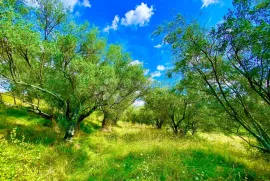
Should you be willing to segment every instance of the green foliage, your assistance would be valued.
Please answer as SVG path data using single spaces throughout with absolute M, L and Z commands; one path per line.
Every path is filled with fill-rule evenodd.
M 205 118 L 202 118 L 201 109 L 203 102 L 201 95 L 185 87 L 184 88 L 179 85 L 176 87 L 171 89 L 165 88 L 154 88 L 148 91 L 148 93 L 143 97 L 146 103 L 143 109 L 139 110 L 139 116 L 135 117 L 134 121 L 138 123 L 143 122 L 137 119 L 145 120 L 143 123 L 150 123 L 160 129 L 161 129 L 163 125 L 169 125 L 175 134 L 177 134 L 180 132 L 185 136 L 190 130 L 193 135 L 198 130 L 198 124 Z

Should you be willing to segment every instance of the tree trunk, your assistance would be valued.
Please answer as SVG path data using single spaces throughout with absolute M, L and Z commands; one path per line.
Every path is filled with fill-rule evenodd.
M 103 130 L 106 126 L 106 118 L 103 118 L 102 123 L 102 128 Z
M 107 121 L 108 115 L 104 110 L 103 112 L 104 116 L 102 122 L 102 129 L 105 129 L 107 125 Z
M 66 130 L 64 138 L 65 141 L 71 141 L 72 139 L 75 135 L 76 130 L 78 131 L 79 126 L 82 121 L 92 113 L 99 107 L 95 106 L 92 109 L 87 112 L 79 114 L 75 113 L 74 114 L 71 119 L 68 118 L 67 120 L 69 121 L 69 125 Z M 78 109 L 77 112 L 79 112 Z
M 28 111 L 35 113 L 44 118 L 50 120 L 52 120 L 53 116 L 53 115 L 48 114 L 44 112 L 43 112 L 37 108 L 36 109 L 34 108 L 32 109 L 28 109 Z
M 40 99 L 39 95 L 37 99 L 38 101 L 37 106 L 40 107 Z
M 65 141 L 71 141 L 75 134 L 75 125 L 74 124 L 70 124 L 66 130 L 64 138 Z
M 73 137 L 74 137 L 76 132 L 79 131 L 79 126 L 82 121 L 84 118 L 81 120 L 80 121 L 80 116 L 73 116 L 73 117 L 70 121 L 69 119 L 69 124 L 67 128 L 66 129 L 65 135 L 64 138 L 65 141 L 71 141 Z
M 102 121 L 102 129 L 105 129 L 107 125 L 107 118 L 105 116 Z
M 161 129 L 163 125 L 164 121 L 161 119 L 157 119 L 156 121 L 156 125 L 157 129 Z
M 172 123 L 171 122 L 171 127 L 173 130 L 174 134 L 178 134 L 178 125 L 175 121 L 175 119 L 174 115 L 172 115 L 170 116 Z
M 178 127 L 176 126 L 174 126 L 174 134 L 178 134 Z
M 15 95 L 13 94 L 14 105 L 17 105 Z

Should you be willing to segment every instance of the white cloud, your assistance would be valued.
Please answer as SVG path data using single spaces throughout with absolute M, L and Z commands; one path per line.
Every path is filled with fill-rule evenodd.
M 153 47 L 159 49 L 162 48 L 162 44 L 157 44 L 159 45 L 157 45 Z
M 112 25 L 111 26 L 107 25 L 107 27 L 102 30 L 105 32 L 109 32 L 111 29 L 115 31 L 116 30 L 118 29 L 118 24 L 120 20 L 118 15 L 117 14 L 114 18 L 113 22 L 112 20 Z
M 83 4 L 83 6 L 91 8 L 91 4 L 90 4 L 89 0 L 83 0 L 82 6 Z
M 141 107 L 145 105 L 145 102 L 142 100 L 137 100 L 132 104 L 136 107 Z
M 151 72 L 151 76 L 152 78 L 156 77 L 160 77 L 161 76 L 161 72 L 160 71 L 156 71 L 152 73 Z
M 141 5 L 136 6 L 135 10 L 131 10 L 126 13 L 124 18 L 121 19 L 121 24 L 125 26 L 132 26 L 130 25 L 139 26 L 144 26 L 148 24 L 146 23 L 149 23 L 151 17 L 154 13 L 154 9 L 153 6 L 149 7 L 148 8 L 147 4 L 141 3 Z
M 75 5 L 80 1 L 77 0 L 62 0 L 65 6 L 70 8 L 73 9 Z
M 4 93 L 8 92 L 8 91 L 1 87 L 0 88 L 0 93 Z
M 208 7 L 209 5 L 218 3 L 218 0 L 201 0 L 203 4 L 201 8 Z
M 157 70 L 162 71 L 166 70 L 164 69 L 166 68 L 162 65 L 158 65 L 157 68 Z
M 70 8 L 72 11 L 76 4 L 86 7 L 91 8 L 91 5 L 89 0 L 83 0 L 83 2 L 81 2 L 78 0 L 62 0 L 62 1 L 66 7 Z
M 3 93 L 8 92 L 9 86 L 10 88 L 8 81 L 4 79 L 0 76 L 0 93 Z
M 31 7 L 37 7 L 37 2 L 36 1 L 28 0 L 24 0 L 23 2 L 27 5 Z
M 66 8 L 70 8 L 72 11 L 73 9 L 74 8 L 76 4 L 81 5 L 85 7 L 89 7 L 90 9 L 91 5 L 89 0 L 83 0 L 82 4 L 79 0 L 61 0 Z M 25 3 L 29 6 L 33 7 L 37 7 L 37 5 L 36 1 L 32 0 L 24 0 Z
M 75 14 L 76 17 L 80 17 L 81 15 L 81 14 L 78 10 Z
M 219 24 L 223 24 L 224 22 L 223 18 L 222 20 L 218 21 L 217 24 L 218 25 Z
M 135 60 L 131 62 L 130 65 L 132 66 L 142 64 L 144 63 L 139 61 L 139 60 Z
M 144 75 L 149 75 L 147 74 L 151 71 L 148 69 L 147 69 L 145 70 L 144 71 Z

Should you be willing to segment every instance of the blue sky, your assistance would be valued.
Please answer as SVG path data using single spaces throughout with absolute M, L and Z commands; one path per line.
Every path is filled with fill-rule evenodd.
M 228 12 L 228 9 L 232 7 L 232 0 L 125 0 L 127 1 L 119 0 L 62 0 L 66 6 L 70 7 L 77 20 L 81 22 L 88 21 L 93 25 L 98 26 L 103 36 L 107 37 L 109 43 L 114 43 L 121 44 L 124 48 L 125 51 L 130 52 L 135 63 L 143 63 L 145 69 L 150 70 L 148 75 L 152 75 L 157 80 L 161 80 L 165 79 L 165 72 L 170 66 L 171 58 L 170 49 L 166 45 L 162 45 L 162 37 L 152 39 L 151 35 L 157 26 L 165 20 L 171 20 L 173 11 L 174 10 L 178 13 L 190 18 L 197 17 L 201 14 L 200 21 L 207 26 L 214 26 L 221 21 L 223 16 Z
M 157 26 L 165 20 L 169 20 L 172 19 L 172 12 L 175 11 L 187 17 L 198 17 L 201 12 L 200 21 L 209 27 L 214 26 L 221 21 L 223 16 L 227 13 L 228 9 L 232 7 L 232 0 L 131 0 L 127 1 L 119 0 L 83 0 L 80 2 L 73 0 L 74 5 L 73 9 L 73 13 L 76 14 L 79 21 L 84 21 L 86 20 L 99 27 L 103 35 L 107 37 L 109 43 L 117 43 L 122 45 L 126 51 L 130 52 L 133 58 L 136 63 L 140 62 L 144 64 L 145 69 L 149 69 L 149 75 L 153 75 L 155 79 L 160 80 L 164 79 L 166 69 L 170 67 L 171 57 L 169 49 L 166 45 L 162 45 L 162 37 L 156 38 L 152 38 L 151 35 Z M 64 0 L 64 2 L 69 2 L 71 1 Z M 84 6 L 85 3 L 89 6 Z
M 122 45 L 125 51 L 130 52 L 135 64 L 136 63 L 143 63 L 144 68 L 148 71 L 148 75 L 161 82 L 166 79 L 166 70 L 171 67 L 170 63 L 171 59 L 170 49 L 166 45 L 162 45 L 162 37 L 152 39 L 151 35 L 157 26 L 161 24 L 165 20 L 171 20 L 173 10 L 189 18 L 198 17 L 201 13 L 200 22 L 210 27 L 215 25 L 222 20 L 222 18 L 232 6 L 232 0 L 125 0 L 62 0 L 65 6 L 70 7 L 73 13 L 79 22 L 89 21 L 92 25 L 98 26 L 103 36 L 107 37 L 109 43 L 116 43 Z M 30 0 L 25 0 L 29 5 L 33 5 Z

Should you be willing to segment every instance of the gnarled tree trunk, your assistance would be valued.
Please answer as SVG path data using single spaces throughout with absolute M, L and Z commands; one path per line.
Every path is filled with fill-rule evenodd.
M 75 128 L 76 126 L 75 125 L 71 123 L 67 128 L 65 133 L 64 140 L 67 141 L 71 141 L 75 134 Z
M 73 114 L 72 118 L 70 118 L 68 119 L 69 123 L 68 128 L 67 126 L 64 138 L 65 141 L 71 141 L 74 136 L 75 136 L 76 132 L 76 131 L 80 130 L 78 129 L 80 125 L 80 124 L 82 121 L 96 110 L 98 106 L 94 106 L 92 109 L 84 113 L 79 114 L 75 113 Z M 69 115 L 67 112 L 66 115 Z M 77 112 L 81 112 L 79 111 L 77 110 Z

